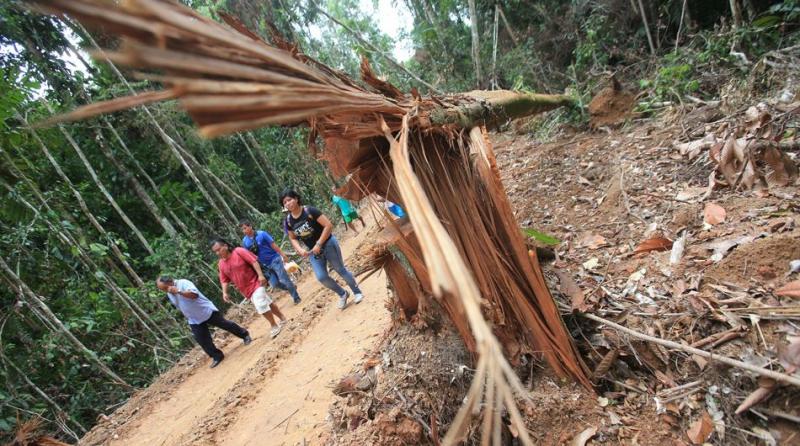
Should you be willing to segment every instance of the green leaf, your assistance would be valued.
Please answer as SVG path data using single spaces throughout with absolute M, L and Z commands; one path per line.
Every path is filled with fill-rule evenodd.
M 560 244 L 561 242 L 560 240 L 554 237 L 530 228 L 522 228 L 523 233 L 528 237 L 545 244 L 554 246 Z
M 103 256 L 107 254 L 108 250 L 108 248 L 104 245 L 103 245 L 96 243 L 90 243 L 89 247 L 92 253 L 96 255 Z

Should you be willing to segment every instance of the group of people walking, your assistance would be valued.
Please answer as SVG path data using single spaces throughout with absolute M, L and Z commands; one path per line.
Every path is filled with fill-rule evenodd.
M 218 256 L 218 272 L 224 302 L 231 303 L 229 287 L 232 283 L 245 298 L 251 301 L 257 312 L 263 316 L 270 325 L 271 338 L 278 336 L 287 319 L 267 291 L 267 285 L 287 291 L 296 305 L 302 302 L 296 286 L 288 274 L 284 265 L 289 259 L 266 230 L 257 230 L 250 220 L 242 219 L 238 224 L 243 235 L 241 248 L 236 246 L 221 238 L 213 239 L 210 249 Z M 279 202 L 287 212 L 282 224 L 284 230 L 297 254 L 309 260 L 316 278 L 322 285 L 335 292 L 338 297 L 337 308 L 345 309 L 352 292 L 354 304 L 360 303 L 364 297 L 352 273 L 345 267 L 339 243 L 333 233 L 333 225 L 330 219 L 316 207 L 304 205 L 300 196 L 295 190 L 287 189 L 280 196 Z M 248 331 L 234 322 L 225 319 L 211 300 L 204 296 L 189 279 L 177 279 L 164 275 L 156 280 L 157 288 L 166 292 L 171 303 L 183 313 L 188 322 L 194 338 L 212 360 L 210 367 L 216 367 L 224 358 L 224 353 L 214 345 L 210 331 L 211 326 L 225 330 L 242 339 L 246 346 L 252 341 Z M 329 268 L 337 272 L 351 290 L 345 290 L 329 274 Z

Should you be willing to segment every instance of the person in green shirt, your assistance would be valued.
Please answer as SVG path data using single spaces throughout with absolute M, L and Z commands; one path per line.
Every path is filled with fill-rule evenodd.
M 347 228 L 353 229 L 353 231 L 357 233 L 354 223 L 355 219 L 360 221 L 362 225 L 362 231 L 365 226 L 365 224 L 363 220 L 352 206 L 349 201 L 342 197 L 336 195 L 336 189 L 335 185 L 332 189 L 333 193 L 332 202 L 338 206 L 342 214 Z

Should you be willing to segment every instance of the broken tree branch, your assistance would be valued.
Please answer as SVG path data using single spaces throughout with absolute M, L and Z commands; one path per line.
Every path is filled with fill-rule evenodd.
M 746 363 L 689 346 L 643 334 L 595 315 L 586 313 L 577 313 L 583 317 L 604 324 L 610 327 L 623 332 L 635 338 L 660 345 L 670 348 L 687 352 L 734 367 L 749 371 L 758 375 L 768 377 L 780 382 L 800 387 L 800 379 L 781 373 L 751 365 Z
M 479 100 L 475 102 L 470 102 L 457 107 L 444 107 L 431 110 L 430 115 L 431 125 L 443 125 L 454 124 L 464 128 L 471 128 L 477 125 L 484 125 L 488 127 L 493 127 L 513 119 L 548 111 L 561 106 L 574 105 L 575 101 L 567 95 L 554 95 L 527 93 L 505 90 L 486 91 L 482 90 L 475 90 L 464 95 Z

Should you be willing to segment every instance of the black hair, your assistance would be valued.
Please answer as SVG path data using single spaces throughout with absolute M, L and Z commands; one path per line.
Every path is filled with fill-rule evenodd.
M 160 276 L 159 276 L 156 282 L 167 283 L 171 283 L 173 282 L 173 278 L 171 276 L 167 275 L 162 275 Z
M 250 227 L 253 228 L 254 228 L 254 226 L 251 220 L 246 218 L 243 218 L 239 220 L 238 225 L 241 226 L 245 225 Z
M 288 197 L 296 199 L 298 201 L 298 205 L 303 205 L 302 200 L 299 194 L 295 190 L 287 188 L 288 189 L 284 189 L 279 198 L 279 204 L 282 208 L 284 205 L 284 199 Z
M 236 246 L 232 244 L 226 240 L 222 238 L 216 238 L 211 241 L 210 246 L 211 247 L 218 243 L 223 244 L 227 246 L 228 250 L 232 252 L 235 248 Z

